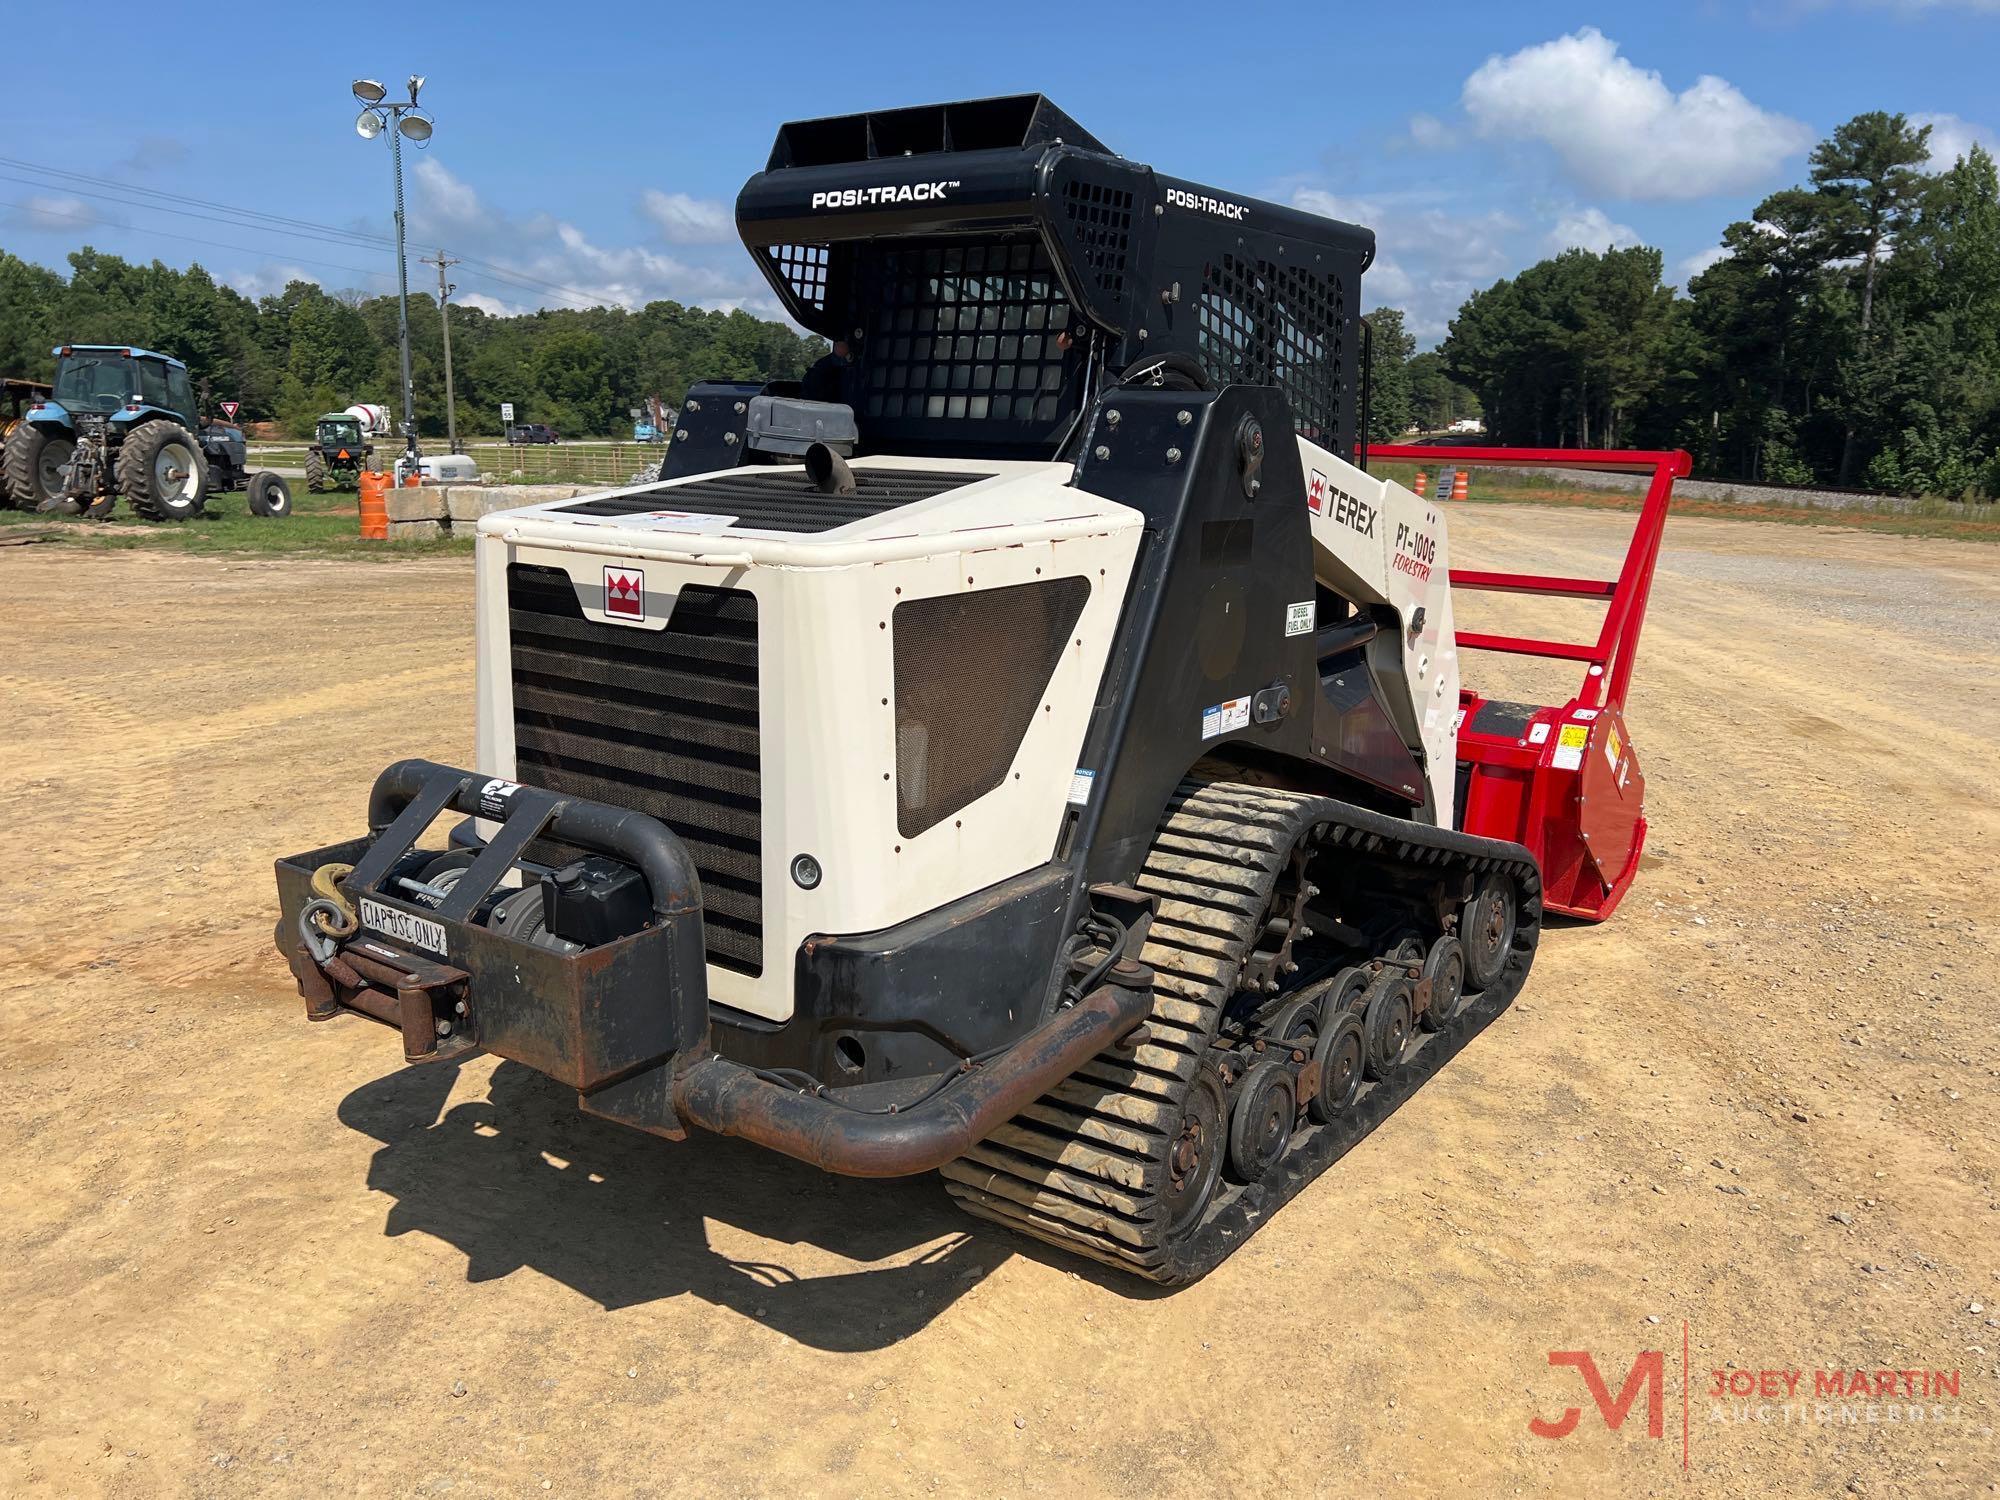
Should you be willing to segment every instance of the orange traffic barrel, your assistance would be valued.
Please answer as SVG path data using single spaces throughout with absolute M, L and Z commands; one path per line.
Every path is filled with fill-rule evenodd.
M 1416 473 L 1412 492 L 1419 498 L 1426 496 L 1427 486 L 1427 477 L 1425 471 L 1419 469 Z
M 424 482 L 420 471 L 412 470 L 405 474 L 402 482 L 404 487 L 419 487 Z
M 1457 471 L 1452 490 L 1451 498 L 1455 501 L 1466 501 L 1469 497 L 1469 479 L 1468 472 L 1462 469 Z
M 388 521 L 386 505 L 386 491 L 389 486 L 389 476 L 381 472 L 364 470 L 359 477 L 360 536 L 364 539 L 386 540 L 388 536 Z

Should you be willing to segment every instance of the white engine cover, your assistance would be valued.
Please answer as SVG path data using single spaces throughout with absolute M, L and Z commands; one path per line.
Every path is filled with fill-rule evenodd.
M 478 770 L 512 779 L 517 773 L 510 666 L 508 565 L 517 562 L 562 568 L 585 600 L 602 592 L 608 569 L 636 583 L 645 598 L 669 597 L 690 583 L 746 590 L 757 598 L 763 965 L 756 977 L 712 962 L 707 976 L 714 1001 L 776 1021 L 792 1011 L 793 954 L 809 935 L 865 933 L 901 922 L 1047 861 L 1056 840 L 1137 552 L 1143 517 L 1131 508 L 1071 488 L 1069 464 L 879 458 L 855 464 L 857 471 L 964 469 L 973 482 L 923 501 L 818 533 L 785 533 L 725 525 L 691 496 L 688 509 L 597 518 L 564 510 L 574 501 L 489 514 L 478 527 Z M 1088 580 L 1089 596 L 1002 784 L 911 838 L 899 834 L 892 619 L 900 602 L 1070 577 Z M 584 604 L 586 617 L 627 630 L 666 629 L 669 610 L 638 620 Z M 792 861 L 810 853 L 824 871 L 816 888 L 804 889 L 791 876 Z

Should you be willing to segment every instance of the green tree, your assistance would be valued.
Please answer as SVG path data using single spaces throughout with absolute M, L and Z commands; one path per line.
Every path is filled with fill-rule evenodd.
M 1659 350 L 1671 335 L 1679 315 L 1671 289 L 1661 284 L 1661 252 L 1645 247 L 1598 252 L 1570 249 L 1472 296 L 1454 320 L 1441 350 L 1443 371 L 1475 392 L 1491 432 L 1504 443 L 1615 445 L 1624 440 L 1634 417 L 1652 399 L 1660 380 Z
M 1841 206 L 1838 252 L 1842 257 L 1860 256 L 1863 264 L 1857 351 L 1865 358 L 1870 339 L 1877 282 L 1884 246 L 1905 225 L 1919 202 L 1925 181 L 1920 169 L 1928 162 L 1930 126 L 1913 127 L 1904 115 L 1875 111 L 1852 117 L 1812 151 L 1810 178 L 1818 192 Z M 1845 425 L 1837 482 L 1848 484 L 1856 457 L 1856 424 L 1851 418 Z
M 1382 307 L 1369 314 L 1369 422 L 1367 440 L 1372 443 L 1390 443 L 1404 434 L 1413 422 L 1413 403 L 1409 362 L 1415 353 L 1416 341 L 1406 330 L 1402 310 Z
M 551 424 L 569 432 L 602 432 L 612 427 L 612 395 L 603 340 L 583 330 L 557 332 L 541 341 L 531 361 L 531 378 L 541 404 L 536 408 Z

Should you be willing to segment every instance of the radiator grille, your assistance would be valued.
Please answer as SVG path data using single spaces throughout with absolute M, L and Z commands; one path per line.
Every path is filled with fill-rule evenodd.
M 906 838 L 919 834 L 1002 784 L 1089 595 L 1088 580 L 1073 577 L 963 594 L 903 602 L 894 611 L 894 659 L 897 748 L 898 828 Z
M 855 469 L 856 492 L 852 495 L 826 495 L 815 489 L 798 464 L 746 471 L 738 470 L 690 483 L 628 495 L 613 495 L 562 506 L 562 513 L 598 516 L 640 515 L 667 509 L 734 515 L 742 528 L 795 533 L 819 533 L 991 478 L 992 474 L 949 471 Z
M 653 632 L 587 620 L 568 575 L 560 569 L 515 563 L 507 570 L 517 776 L 524 782 L 644 812 L 666 824 L 687 846 L 702 880 L 705 941 L 710 962 L 755 976 L 762 968 L 761 807 L 758 713 L 758 628 L 755 596 L 746 591 L 690 586 L 681 589 L 665 631 Z

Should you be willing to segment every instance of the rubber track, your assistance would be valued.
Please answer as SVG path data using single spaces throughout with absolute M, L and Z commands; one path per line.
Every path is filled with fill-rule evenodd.
M 944 1171 L 947 1189 L 967 1212 L 1164 1284 L 1184 1284 L 1206 1274 L 1288 1201 L 1381 1122 L 1510 1004 L 1528 975 L 1543 914 L 1539 872 L 1525 848 L 1408 822 L 1329 799 L 1236 783 L 1189 780 L 1177 790 L 1136 885 L 1160 899 L 1143 958 L 1157 973 L 1148 1040 L 1133 1052 L 1105 1051 Z M 1187 1087 L 1214 1037 L 1280 872 L 1299 838 L 1318 830 L 1320 858 L 1344 848 L 1417 867 L 1513 874 L 1519 899 L 1515 942 L 1500 979 L 1440 1032 L 1420 1033 L 1393 1074 L 1370 1085 L 1344 1117 L 1328 1125 L 1304 1124 L 1281 1161 L 1256 1185 L 1222 1182 L 1195 1228 L 1170 1239 L 1159 1195 Z

